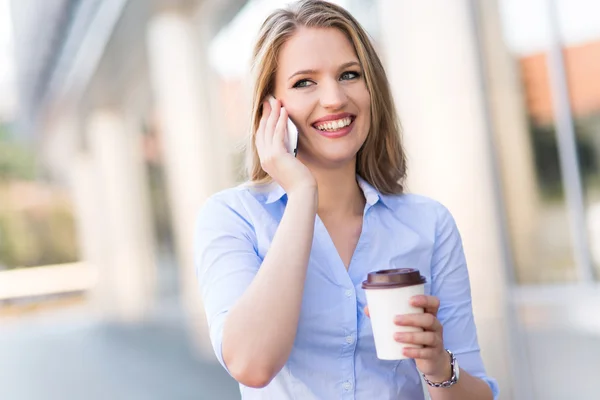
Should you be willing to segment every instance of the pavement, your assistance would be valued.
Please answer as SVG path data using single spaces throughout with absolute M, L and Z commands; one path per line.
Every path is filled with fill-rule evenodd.
M 240 400 L 238 384 L 213 360 L 201 360 L 193 350 L 183 324 L 177 318 L 150 321 L 133 325 L 122 325 L 97 321 L 85 315 L 63 315 L 27 319 L 0 325 L 0 400 L 129 400 Z
M 590 333 L 561 329 L 551 330 L 531 330 L 525 334 L 529 364 L 534 400 L 595 400 L 600 399 L 600 390 L 598 384 L 598 374 L 600 370 L 600 336 Z
M 14 319 L 8 321 L 0 319 L 0 400 L 240 400 L 238 385 L 213 359 L 204 360 L 194 351 L 183 323 L 182 313 L 170 306 L 156 313 L 159 317 L 134 325 L 123 325 L 95 320 L 85 313 L 51 313 L 43 316 Z M 523 333 L 529 373 L 523 379 L 532 387 L 532 398 L 516 399 L 506 390 L 502 395 L 501 400 L 547 400 L 600 399 L 597 374 L 600 369 L 600 334 L 553 327 L 530 328 Z

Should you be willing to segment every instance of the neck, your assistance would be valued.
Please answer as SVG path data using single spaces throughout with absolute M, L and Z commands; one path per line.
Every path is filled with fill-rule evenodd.
M 365 199 L 362 191 L 357 182 L 354 164 L 350 164 L 346 167 L 338 169 L 313 170 L 311 171 L 317 182 L 318 188 L 318 213 L 321 218 L 326 217 L 341 217 L 362 216 L 365 203 Z

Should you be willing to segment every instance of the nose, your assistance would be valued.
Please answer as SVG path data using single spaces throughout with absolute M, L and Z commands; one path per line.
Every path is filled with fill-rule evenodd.
M 342 109 L 346 104 L 348 100 L 347 94 L 345 93 L 344 89 L 339 82 L 335 81 L 322 85 L 322 92 L 320 98 L 320 102 L 322 107 L 326 109 L 335 110 Z

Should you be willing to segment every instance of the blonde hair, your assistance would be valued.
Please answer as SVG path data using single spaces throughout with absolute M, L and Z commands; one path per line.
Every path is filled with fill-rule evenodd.
M 352 44 L 360 62 L 371 99 L 371 126 L 365 142 L 357 154 L 356 173 L 383 194 L 398 194 L 403 192 L 406 173 L 406 158 L 401 141 L 400 127 L 387 77 L 382 64 L 367 34 L 350 13 L 341 7 L 322 0 L 301 0 L 284 9 L 275 10 L 263 23 L 254 49 L 252 64 L 254 86 L 251 113 L 251 132 L 247 146 L 247 174 L 252 183 L 267 183 L 271 181 L 270 176 L 262 169 L 255 143 L 255 136 L 259 126 L 262 112 L 262 101 L 270 94 L 274 92 L 274 81 L 279 53 L 283 45 L 296 31 L 299 27 L 316 28 L 336 28 L 346 35 Z

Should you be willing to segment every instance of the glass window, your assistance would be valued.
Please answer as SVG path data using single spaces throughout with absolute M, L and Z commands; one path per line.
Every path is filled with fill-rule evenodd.
M 521 105 L 520 122 L 515 121 L 510 129 L 498 129 L 497 136 L 510 136 L 497 138 L 500 143 L 513 142 L 500 147 L 499 158 L 507 209 L 508 226 L 515 263 L 515 279 L 521 284 L 561 283 L 574 281 L 578 278 L 565 193 L 565 183 L 562 178 L 552 99 L 552 89 L 548 58 L 548 50 L 551 43 L 550 27 L 545 0 L 523 2 L 515 0 L 502 0 L 500 4 L 504 40 L 512 60 L 513 75 L 517 77 L 510 82 L 513 99 Z M 577 145 L 581 162 L 585 159 L 580 156 L 590 148 L 578 137 Z

